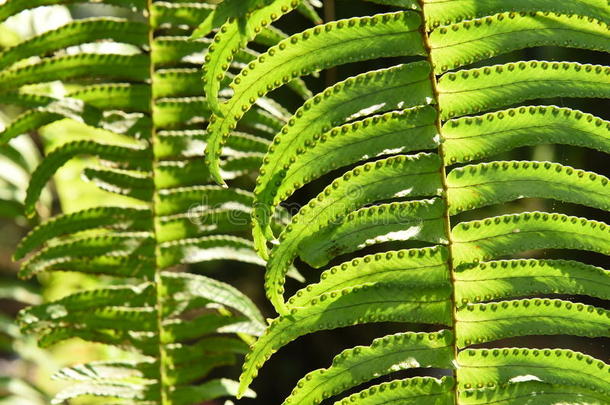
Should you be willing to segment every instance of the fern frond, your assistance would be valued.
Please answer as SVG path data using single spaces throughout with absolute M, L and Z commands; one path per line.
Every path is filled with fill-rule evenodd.
M 203 21 L 192 34 L 193 37 L 203 37 L 221 26 L 230 19 L 237 19 L 245 17 L 248 14 L 268 3 L 264 0 L 249 0 L 245 1 L 233 0 L 227 0 L 220 3 Z
M 45 159 L 37 168 L 33 174 L 28 189 L 25 203 L 26 215 L 30 216 L 34 214 L 35 210 L 35 203 L 38 199 L 43 188 L 59 168 L 68 161 L 79 155 L 92 155 L 109 162 L 112 162 L 116 167 L 129 170 L 150 170 L 151 158 L 151 151 L 144 148 L 102 144 L 94 141 L 76 141 L 65 144 L 49 153 Z
M 257 5 L 261 7 L 251 12 L 248 18 L 241 23 L 233 18 L 222 25 L 214 38 L 215 45 L 210 48 L 206 57 L 203 69 L 203 78 L 204 90 L 209 99 L 211 110 L 218 114 L 223 112 L 218 99 L 219 82 L 223 80 L 235 53 L 246 46 L 247 42 L 252 41 L 263 28 L 298 6 L 300 2 L 299 0 L 280 0 L 265 4 L 258 0 L 253 6 L 251 2 L 243 3 L 250 9 Z M 206 35 L 201 30 L 196 36 Z
M 374 340 L 370 346 L 364 347 L 357 347 L 346 350 L 334 358 L 330 367 L 313 371 L 301 379 L 284 404 L 300 404 L 307 405 L 316 404 L 327 398 L 372 379 L 405 369 L 430 367 L 441 368 L 449 367 L 452 359 L 452 334 L 446 330 L 436 333 L 403 333 L 388 336 Z
M 310 29 L 286 39 L 270 49 L 249 65 L 234 79 L 232 87 L 236 94 L 224 105 L 218 107 L 224 119 L 213 119 L 209 128 L 211 135 L 206 151 L 206 160 L 216 181 L 223 183 L 217 172 L 217 168 L 222 146 L 237 122 L 251 106 L 256 99 L 300 76 L 308 74 L 314 71 L 346 63 L 381 57 L 420 55 L 424 52 L 423 46 L 420 42 L 418 30 L 421 20 L 416 13 L 398 12 L 379 15 L 368 18 L 357 18 L 329 23 Z M 288 46 L 303 42 L 303 47 Z M 326 52 L 315 51 L 322 46 Z
M 519 382 L 519 377 L 532 375 L 539 376 L 540 380 L 551 386 L 562 386 L 568 389 L 574 389 L 578 393 L 580 389 L 590 390 L 599 393 L 602 398 L 607 398 L 608 390 L 608 365 L 601 361 L 581 353 L 559 349 L 548 349 L 505 348 L 501 349 L 469 349 L 462 352 L 458 357 L 459 366 L 458 377 L 465 392 L 470 391 L 476 395 L 474 387 L 487 385 L 489 382 L 495 386 L 505 386 L 512 381 Z M 513 384 L 515 388 L 523 383 Z M 538 381 L 534 379 L 529 381 Z
M 526 336 L 535 333 L 539 335 L 566 335 L 596 337 L 605 337 L 609 335 L 608 331 L 610 311 L 583 304 L 574 304 L 568 301 L 556 299 L 535 299 L 504 301 L 500 303 L 470 304 L 456 311 L 456 323 L 457 347 L 462 348 L 475 344 L 485 343 L 511 337 Z
M 610 190 L 606 186 L 609 180 L 603 176 L 559 164 L 547 162 L 513 161 L 495 161 L 491 163 L 465 166 L 454 170 L 447 176 L 447 201 L 450 206 L 449 213 L 454 215 L 464 211 L 527 197 L 534 197 L 552 199 L 579 204 L 604 210 L 610 210 Z
M 26 277 L 59 271 L 77 272 L 101 277 L 95 289 L 73 293 L 58 300 L 24 310 L 20 317 L 22 329 L 39 334 L 39 344 L 47 346 L 72 338 L 115 346 L 129 352 L 129 361 L 106 361 L 74 366 L 60 371 L 57 377 L 78 382 L 57 395 L 54 404 L 82 396 L 102 397 L 103 403 L 142 404 L 193 404 L 235 394 L 238 383 L 223 379 L 208 380 L 218 367 L 235 364 L 247 350 L 246 342 L 263 333 L 266 323 L 251 300 L 231 286 L 201 275 L 175 272 L 190 264 L 232 259 L 262 268 L 266 262 L 256 256 L 250 241 L 243 238 L 247 233 L 253 194 L 235 188 L 225 189 L 209 185 L 211 175 L 203 163 L 203 150 L 210 138 L 209 132 L 198 127 L 211 119 L 210 100 L 233 96 L 228 86 L 234 75 L 229 72 L 212 95 L 204 93 L 196 67 L 211 56 L 217 41 L 207 38 L 191 40 L 192 30 L 208 16 L 216 20 L 226 6 L 201 3 L 150 1 L 10 0 L 0 5 L 0 21 L 24 10 L 46 5 L 67 5 L 75 3 L 101 3 L 123 7 L 128 20 L 103 16 L 76 20 L 7 48 L 0 55 L 0 90 L 4 103 L 19 107 L 21 114 L 0 133 L 7 155 L 13 150 L 7 143 L 19 135 L 67 119 L 97 130 L 82 132 L 76 140 L 52 140 L 54 147 L 32 175 L 22 211 L 33 217 L 42 190 L 61 167 L 84 155 L 94 166 L 84 169 L 84 177 L 101 190 L 123 196 L 118 204 L 105 203 L 56 216 L 35 228 L 24 238 L 13 256 L 23 260 L 20 275 Z M 244 189 L 252 186 L 251 174 L 260 164 L 272 135 L 284 126 L 291 113 L 275 100 L 264 98 L 247 114 L 226 150 L 223 175 L 237 180 Z M 288 36 L 263 21 L 251 39 L 266 47 L 275 45 Z M 260 55 L 239 41 L 228 67 L 237 71 Z M 303 81 L 293 81 L 291 89 L 306 97 L 311 96 Z M 271 222 L 276 231 L 285 219 L 278 217 Z M 291 266 L 289 275 L 302 280 L 298 272 Z
M 163 267 L 170 267 L 178 264 L 199 263 L 209 261 L 230 259 L 255 264 L 261 266 L 265 266 L 265 261 L 260 258 L 255 252 L 251 241 L 242 238 L 231 236 L 210 236 L 193 239 L 184 239 L 164 243 L 160 245 L 160 262 Z
M 380 322 L 392 322 L 425 323 L 447 325 L 451 323 L 450 292 L 446 287 L 438 287 L 428 290 L 420 289 L 407 296 L 403 294 L 405 286 L 399 283 L 351 286 L 338 291 L 320 295 L 301 307 L 292 309 L 289 313 L 273 320 L 246 358 L 241 379 L 241 391 L 245 389 L 256 375 L 257 371 L 270 356 L 286 344 L 299 337 L 312 332 L 343 327 L 356 324 Z M 404 346 L 400 345 L 400 350 L 404 350 Z
M 555 385 L 542 382 L 530 381 L 522 383 L 480 389 L 476 391 L 464 391 L 460 392 L 460 403 L 469 405 L 480 404 L 486 404 L 491 400 L 499 404 L 512 405 L 516 405 L 525 400 L 534 400 L 541 404 L 548 405 L 562 401 L 569 395 L 571 402 L 578 405 L 584 405 L 590 403 L 603 403 L 605 400 L 605 395 L 597 392 L 574 386 L 562 385 Z
M 346 405 L 356 402 L 363 405 L 378 405 L 400 401 L 400 403 L 406 405 L 427 404 L 450 405 L 455 402 L 453 388 L 455 383 L 453 379 L 446 377 L 440 379 L 416 377 L 407 379 L 393 381 L 376 385 L 338 401 L 333 405 Z
M 489 260 L 497 257 L 530 249 L 580 249 L 609 255 L 610 226 L 600 222 L 563 214 L 538 212 L 526 212 L 519 214 L 514 214 L 461 223 L 452 229 L 452 237 L 454 244 L 453 254 L 455 266 L 480 260 Z
M 447 243 L 444 234 L 444 224 L 442 218 L 444 211 L 444 203 L 439 199 L 433 200 L 422 200 L 400 203 L 382 204 L 357 210 L 351 213 L 341 220 L 334 221 L 306 239 L 299 246 L 299 254 L 302 260 L 314 267 L 320 267 L 326 264 L 335 257 L 356 251 L 375 244 L 388 242 L 414 240 L 432 243 Z
M 434 248 L 414 249 L 395 251 L 389 251 L 383 254 L 368 255 L 330 268 L 321 274 L 319 283 L 311 284 L 295 293 L 287 302 L 288 308 L 292 309 L 303 306 L 316 297 L 354 285 L 368 285 L 397 283 L 414 288 L 430 289 L 445 284 L 449 276 L 448 269 L 446 264 L 447 249 L 439 247 Z
M 488 301 L 492 299 L 523 297 L 544 294 L 561 294 L 586 295 L 607 300 L 609 295 L 607 286 L 609 281 L 610 271 L 594 266 L 575 261 L 563 260 L 552 260 L 522 259 L 516 260 L 492 261 L 459 268 L 456 274 L 456 301 L 460 303 Z
M 515 104 L 529 100 L 553 97 L 575 97 L 606 98 L 610 97 L 610 68 L 598 65 L 582 64 L 571 62 L 522 61 L 522 62 L 504 64 L 449 73 L 441 78 L 438 83 L 439 103 L 444 106 L 441 113 L 443 119 L 482 112 Z
M 14 259 L 20 259 L 30 252 L 53 238 L 74 233 L 98 228 L 123 229 L 128 228 L 132 231 L 145 231 L 149 230 L 152 223 L 152 218 L 150 210 L 141 208 L 123 207 L 99 207 L 57 216 L 49 220 L 34 228 L 26 237 L 22 239 L 14 254 Z
M 541 11 L 528 13 L 500 13 L 490 17 L 463 22 L 436 30 L 429 36 L 430 55 L 437 74 L 515 50 L 537 46 L 563 46 L 609 52 L 610 48 L 607 39 L 608 26 L 601 21 L 589 19 L 580 14 L 570 15 L 560 14 L 555 16 Z
M 423 0 L 428 28 L 436 28 L 440 25 L 447 25 L 464 20 L 493 15 L 503 12 L 525 13 L 536 12 L 544 12 L 571 15 L 581 15 L 595 18 L 606 23 L 610 22 L 610 13 L 607 7 L 607 3 L 602 0 L 578 0 L 570 2 L 555 2 L 551 0 L 516 0 L 508 4 L 500 0 L 451 0 L 447 1 L 429 0 Z
M 253 235 L 257 252 L 268 261 L 264 289 L 279 315 L 254 345 L 242 371 L 241 390 L 245 390 L 264 363 L 276 351 L 301 336 L 321 330 L 382 321 L 435 323 L 445 328 L 447 349 L 442 364 L 433 365 L 414 356 L 393 361 L 378 350 L 359 347 L 340 354 L 329 368 L 314 371 L 301 379 L 285 403 L 321 404 L 330 399 L 336 404 L 520 404 L 525 402 L 542 403 L 604 404 L 610 401 L 605 363 L 568 349 L 543 350 L 503 348 L 503 339 L 541 335 L 608 337 L 608 312 L 604 305 L 580 302 L 588 298 L 607 300 L 608 270 L 574 260 L 509 258 L 542 249 L 580 250 L 610 256 L 609 224 L 562 213 L 512 211 L 502 216 L 503 203 L 533 198 L 571 203 L 605 212 L 610 210 L 607 176 L 557 163 L 502 156 L 501 161 L 488 158 L 523 147 L 553 144 L 580 146 L 608 154 L 609 123 L 601 118 L 571 108 L 526 104 L 550 98 L 610 98 L 609 66 L 564 61 L 515 60 L 513 51 L 543 46 L 592 50 L 605 56 L 608 52 L 610 9 L 603 0 L 561 1 L 440 0 L 374 1 L 403 9 L 397 13 L 335 21 L 291 36 L 242 69 L 231 85 L 235 94 L 221 106 L 209 128 L 207 163 L 213 178 L 218 181 L 221 146 L 230 140 L 231 132 L 259 98 L 299 76 L 342 64 L 347 53 L 350 62 L 397 55 L 411 56 L 394 67 L 360 74 L 329 87 L 304 103 L 277 132 L 263 161 L 254 194 Z M 443 380 L 411 378 L 378 384 L 341 398 L 349 389 L 412 364 L 444 368 L 438 375 L 453 375 Z M 276 207 L 305 187 L 323 190 L 308 201 L 275 238 L 270 219 Z M 322 270 L 319 281 L 303 287 L 284 303 L 285 273 L 297 259 Z M 340 368 L 351 352 L 371 355 L 366 365 Z M 347 41 L 362 44 L 387 28 L 371 45 L 354 50 Z M 400 350 L 417 350 L 419 342 L 402 342 Z M 473 349 L 481 343 L 498 349 Z M 274 243 L 269 255 L 267 242 Z
M 5 69 L 17 61 L 42 54 L 49 54 L 73 45 L 79 45 L 85 42 L 93 42 L 99 40 L 109 40 L 143 47 L 147 42 L 147 29 L 146 25 L 113 18 L 90 18 L 72 22 L 54 30 L 48 31 L 23 42 L 11 48 L 4 50 L 0 53 L 0 69 Z
M 268 229 L 269 219 L 280 200 L 289 196 L 288 191 L 281 193 L 277 189 L 285 184 L 290 187 L 291 183 L 280 182 L 278 187 L 276 178 L 270 176 L 276 173 L 283 173 L 285 166 L 291 167 L 290 158 L 296 159 L 298 152 L 306 153 L 305 142 L 309 141 L 313 148 L 313 137 L 321 132 L 328 133 L 336 122 L 343 122 L 372 113 L 381 113 L 391 110 L 425 103 L 427 98 L 431 98 L 433 94 L 432 88 L 427 80 L 430 73 L 429 66 L 424 63 L 413 63 L 360 75 L 337 84 L 305 103 L 276 137 L 265 158 L 261 167 L 259 181 L 255 190 L 255 206 L 256 214 L 253 219 L 255 244 L 258 250 L 265 254 L 264 238 L 269 239 L 274 238 Z
M 146 0 L 30 0 L 12 0 L 12 1 L 4 3 L 0 6 L 0 22 L 4 21 L 8 18 L 25 10 L 31 9 L 44 6 L 58 5 L 78 3 L 93 3 L 97 2 L 122 7 L 131 8 L 137 10 L 144 10 L 146 7 Z
M 276 246 L 269 256 L 268 271 L 265 282 L 266 290 L 269 298 L 281 313 L 285 313 L 285 305 L 282 296 L 284 279 L 287 270 L 298 253 L 298 245 L 316 232 L 318 228 L 331 224 L 350 212 L 376 200 L 389 199 L 395 197 L 415 197 L 439 193 L 441 186 L 436 175 L 440 167 L 438 156 L 424 153 L 414 156 L 398 156 L 359 166 L 337 179 L 297 214 L 279 236 L 280 244 Z M 405 189 L 405 179 L 411 180 Z
M 92 54 L 82 53 L 82 54 L 52 57 L 24 66 L 13 67 L 0 72 L 0 92 L 12 91 L 23 85 L 47 82 L 58 80 L 66 80 L 82 78 L 97 78 L 111 80 L 120 80 L 143 81 L 147 79 L 149 61 L 147 56 L 142 54 L 127 55 L 107 54 Z
M 447 121 L 442 128 L 445 144 L 445 163 L 450 164 L 466 162 L 482 159 L 491 155 L 524 146 L 531 146 L 547 144 L 563 144 L 579 146 L 610 153 L 610 122 L 580 111 L 552 106 L 530 106 L 498 111 L 474 117 L 465 117 Z

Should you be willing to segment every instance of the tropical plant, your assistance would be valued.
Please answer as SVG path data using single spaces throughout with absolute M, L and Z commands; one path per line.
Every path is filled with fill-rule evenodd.
M 610 255 L 610 225 L 590 219 L 549 212 L 520 212 L 468 221 L 482 208 L 525 198 L 551 199 L 609 211 L 610 187 L 605 176 L 556 163 L 539 161 L 488 161 L 496 155 L 525 146 L 546 144 L 573 145 L 610 153 L 610 122 L 584 112 L 550 105 L 529 105 L 532 100 L 555 97 L 610 98 L 610 67 L 580 63 L 530 60 L 490 65 L 494 57 L 530 47 L 553 46 L 610 52 L 610 7 L 605 0 L 550 1 L 546 0 L 375 0 L 379 3 L 400 7 L 398 11 L 329 22 L 288 37 L 248 64 L 230 84 L 235 94 L 226 102 L 209 102 L 214 111 L 206 155 L 210 173 L 221 183 L 222 146 L 259 97 L 301 76 L 337 65 L 380 58 L 409 57 L 406 63 L 350 77 L 307 100 L 276 135 L 263 160 L 255 191 L 253 223 L 256 248 L 268 262 L 264 288 L 279 315 L 254 345 L 244 364 L 240 391 L 242 395 L 272 353 L 298 338 L 316 331 L 376 322 L 428 323 L 434 332 L 407 332 L 390 335 L 340 353 L 327 368 L 313 371 L 300 380 L 284 404 L 315 405 L 396 370 L 432 367 L 442 376 L 399 379 L 373 386 L 336 400 L 338 404 L 610 404 L 610 364 L 567 348 L 538 349 L 506 347 L 502 339 L 541 335 L 610 336 L 610 310 L 565 298 L 570 295 L 609 300 L 610 271 L 574 260 L 509 258 L 514 254 L 537 249 L 570 249 Z M 277 235 L 269 226 L 273 211 L 297 190 L 328 174 L 335 178 L 314 198 L 309 201 Z M 211 52 L 203 72 L 209 99 L 217 95 L 211 83 L 243 43 L 233 38 L 239 29 L 231 19 L 213 39 L 220 55 Z M 277 0 L 262 6 L 253 1 L 242 32 L 255 33 L 297 5 L 297 1 Z M 285 274 L 296 258 L 318 269 L 330 264 L 317 281 L 285 299 Z M 388 250 L 386 242 L 418 241 L 422 247 Z M 357 254 L 376 244 L 372 254 Z
M 134 0 L 77 1 L 71 0 L 9 0 L 0 4 L 0 21 L 38 6 L 104 3 L 96 11 L 98 17 L 78 19 L 18 43 L 0 52 L 0 95 L 2 103 L 19 106 L 25 110 L 0 133 L 0 142 L 4 145 L 17 136 L 56 122 L 67 128 L 77 126 L 82 139 L 65 142 L 53 148 L 32 174 L 22 208 L 29 217 L 35 216 L 40 193 L 58 169 L 76 157 L 89 156 L 101 164 L 85 168 L 83 175 L 101 189 L 121 196 L 88 208 L 58 215 L 34 228 L 18 245 L 13 257 L 24 260 L 19 274 L 23 279 L 50 272 L 77 272 L 98 277 L 100 288 L 73 293 L 61 299 L 22 310 L 19 320 L 25 333 L 37 333 L 42 347 L 73 338 L 119 347 L 127 352 L 123 357 L 60 369 L 56 377 L 77 383 L 58 393 L 52 403 L 63 403 L 80 396 L 103 397 L 106 404 L 193 404 L 235 394 L 237 383 L 224 378 L 205 380 L 213 369 L 236 362 L 236 356 L 246 353 L 251 336 L 260 335 L 266 324 L 250 299 L 231 286 L 206 276 L 178 271 L 187 264 L 229 259 L 264 266 L 246 237 L 253 195 L 245 190 L 210 185 L 202 157 L 208 134 L 200 128 L 210 116 L 201 85 L 198 67 L 210 49 L 211 39 L 190 40 L 191 30 L 215 12 L 215 2 L 197 2 Z M 283 126 L 289 114 L 272 99 L 262 99 L 243 121 L 225 157 L 222 175 L 246 186 L 253 180 L 246 175 L 260 164 L 270 136 Z M 287 35 L 271 27 L 260 30 L 257 40 L 262 46 L 275 44 Z M 255 50 L 243 49 L 229 68 L 239 68 L 259 56 Z M 295 80 L 292 87 L 305 97 L 310 95 L 301 81 Z M 308 5 L 300 10 L 312 18 L 313 9 Z M 220 84 L 221 94 L 228 95 Z

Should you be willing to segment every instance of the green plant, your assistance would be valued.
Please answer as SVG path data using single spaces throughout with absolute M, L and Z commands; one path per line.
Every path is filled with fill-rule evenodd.
M 15 404 L 32 405 L 43 405 L 48 403 L 49 399 L 45 392 L 37 386 L 31 372 L 46 360 L 40 351 L 32 348 L 35 344 L 32 339 L 21 334 L 15 320 L 18 310 L 26 306 L 41 303 L 41 298 L 37 286 L 18 280 L 16 275 L 17 269 L 8 259 L 16 243 L 10 236 L 16 232 L 22 232 L 23 228 L 31 225 L 25 220 L 23 203 L 30 174 L 39 161 L 40 157 L 31 139 L 23 137 L 0 147 L 0 229 L 2 229 L 2 249 L 0 253 L 0 299 L 2 303 L 0 313 L 0 404 L 5 405 Z M 0 109 L 0 122 L 3 126 L 10 118 L 12 112 L 7 109 Z M 0 31 L 0 38 L 10 38 L 11 30 Z M 44 205 L 45 211 L 49 208 Z M 3 46 L 5 41 L 0 41 Z
M 300 380 L 284 404 L 318 404 L 368 381 L 402 370 L 424 367 L 446 370 L 452 376 L 411 378 L 384 383 L 338 400 L 337 404 L 606 404 L 610 402 L 610 366 L 602 361 L 568 349 L 543 350 L 505 347 L 501 339 L 537 335 L 610 336 L 610 310 L 564 299 L 561 295 L 579 295 L 609 300 L 609 271 L 573 260 L 502 259 L 532 249 L 574 249 L 610 255 L 610 226 L 597 221 L 556 213 L 525 212 L 465 221 L 460 217 L 479 208 L 530 197 L 563 201 L 609 211 L 610 186 L 605 176 L 554 163 L 530 161 L 481 161 L 520 147 L 554 143 L 580 146 L 610 153 L 610 122 L 583 112 L 549 105 L 527 105 L 526 101 L 554 97 L 610 97 L 610 67 L 566 62 L 528 61 L 484 65 L 493 57 L 529 47 L 544 46 L 570 47 L 610 52 L 610 6 L 603 0 L 550 1 L 546 0 L 378 0 L 383 4 L 401 6 L 401 11 L 329 22 L 289 37 L 247 65 L 233 81 L 234 96 L 227 101 L 215 103 L 206 158 L 215 180 L 223 182 L 218 167 L 222 145 L 258 98 L 294 79 L 336 65 L 385 57 L 417 57 L 421 60 L 358 75 L 336 84 L 305 102 L 274 138 L 261 167 L 255 191 L 253 223 L 256 248 L 268 260 L 265 286 L 269 298 L 279 313 L 247 357 L 241 379 L 242 394 L 267 359 L 280 348 L 307 333 L 365 323 L 396 322 L 443 325 L 437 332 L 406 332 L 377 339 L 369 346 L 342 351 L 328 368 L 314 371 Z M 285 272 L 297 258 L 318 269 L 374 244 L 412 240 L 422 242 L 429 247 L 380 251 L 333 266 L 323 272 L 319 282 L 307 286 L 285 301 Z M 277 236 L 269 226 L 272 211 L 298 189 L 342 167 L 345 171 L 299 211 Z M 210 98 L 216 94 L 210 83 L 240 44 L 225 37 L 234 29 L 231 21 L 214 39 L 223 56 L 212 55 L 203 71 Z M 297 2 L 278 0 L 254 9 L 244 24 L 252 33 L 288 11 Z M 276 242 L 268 255 L 268 241 Z
M 89 156 L 101 164 L 84 169 L 83 176 L 103 190 L 123 196 L 98 202 L 90 208 L 58 215 L 36 227 L 18 244 L 14 259 L 24 259 L 19 275 L 25 278 L 56 271 L 78 272 L 98 277 L 100 288 L 82 291 L 20 312 L 22 330 L 37 333 L 43 347 L 74 337 L 127 350 L 120 358 L 68 367 L 56 373 L 57 378 L 78 382 L 57 394 L 52 403 L 64 403 L 82 395 L 122 404 L 193 404 L 235 394 L 237 384 L 227 379 L 205 379 L 213 369 L 236 362 L 236 356 L 246 353 L 251 336 L 260 335 L 266 324 L 251 300 L 231 286 L 202 275 L 178 271 L 183 265 L 221 260 L 236 260 L 260 266 L 264 264 L 245 237 L 253 198 L 252 194 L 235 187 L 226 189 L 209 184 L 202 157 L 208 133 L 198 128 L 210 117 L 197 69 L 208 51 L 211 39 L 190 40 L 192 29 L 216 9 L 214 4 L 137 0 L 91 1 L 116 7 L 97 9 L 101 16 L 77 20 L 28 39 L 0 52 L 0 94 L 3 104 L 13 104 L 26 110 L 0 133 L 2 145 L 19 135 L 59 121 L 66 131 L 76 123 L 81 139 L 68 141 L 51 150 L 32 175 L 25 198 L 24 213 L 35 217 L 40 193 L 59 168 L 76 157 Z M 246 187 L 252 182 L 248 172 L 260 165 L 268 140 L 286 121 L 288 113 L 271 99 L 265 99 L 244 118 L 223 166 L 223 175 Z M 25 10 L 45 5 L 66 5 L 88 1 L 60 0 L 9 0 L 0 5 L 0 22 Z M 262 45 L 273 45 L 287 35 L 271 27 L 261 31 L 258 40 Z M 239 68 L 259 55 L 248 48 L 236 54 L 231 68 Z M 305 97 L 310 94 L 298 79 L 292 86 Z M 301 10 L 311 17 L 312 8 L 306 7 Z

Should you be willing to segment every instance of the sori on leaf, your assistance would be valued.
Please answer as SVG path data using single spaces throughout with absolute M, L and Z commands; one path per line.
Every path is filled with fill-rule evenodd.
M 236 129 L 262 96 L 305 75 L 344 64 L 383 58 L 409 57 L 412 61 L 350 77 L 309 98 L 274 136 L 261 165 L 254 193 L 253 232 L 257 252 L 268 261 L 265 279 L 266 294 L 279 314 L 248 353 L 241 378 L 240 395 L 245 393 L 261 367 L 277 350 L 307 333 L 359 324 L 389 322 L 430 325 L 436 332 L 407 332 L 386 336 L 338 354 L 327 368 L 313 371 L 300 380 L 283 404 L 388 404 L 610 404 L 610 364 L 570 349 L 537 349 L 504 347 L 502 339 L 542 335 L 610 337 L 610 310 L 581 302 L 579 296 L 609 300 L 610 271 L 575 260 L 509 258 L 534 249 L 568 249 L 610 256 L 610 225 L 595 220 L 554 212 L 521 212 L 464 220 L 464 213 L 476 218 L 478 209 L 527 198 L 550 199 L 609 212 L 610 188 L 607 176 L 548 161 L 494 159 L 498 154 L 524 147 L 549 144 L 570 145 L 610 154 L 610 122 L 582 111 L 535 101 L 559 97 L 608 99 L 610 95 L 610 66 L 563 61 L 519 60 L 494 64 L 494 57 L 533 47 L 564 47 L 588 50 L 606 56 L 610 51 L 610 8 L 605 0 L 548 1 L 454 0 L 378 0 L 394 9 L 380 14 L 327 22 L 286 38 L 245 66 L 232 82 L 233 97 L 213 104 L 205 160 L 214 179 L 222 184 L 222 154 Z M 204 63 L 204 81 L 210 98 L 218 97 L 213 82 L 252 35 L 236 38 L 236 19 L 229 19 L 214 38 L 214 49 Z M 271 226 L 272 213 L 297 190 L 330 174 L 337 175 L 277 233 Z M 286 273 L 296 259 L 323 270 L 318 281 L 285 298 Z M 290 9 L 294 2 L 278 0 L 250 12 L 244 19 L 247 34 L 258 31 Z M 351 395 L 344 394 L 366 382 L 401 370 L 426 367 L 442 370 L 443 378 L 406 378 L 375 385 Z M 387 242 L 417 241 L 427 247 L 383 250 Z M 376 245 L 377 254 L 357 255 L 365 248 Z

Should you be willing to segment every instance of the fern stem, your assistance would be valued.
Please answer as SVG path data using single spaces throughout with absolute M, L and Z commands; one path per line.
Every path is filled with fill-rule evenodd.
M 163 340 L 165 335 L 163 325 L 163 306 L 164 296 L 161 272 L 158 236 L 156 213 L 157 189 L 155 187 L 151 204 L 151 208 L 153 220 L 153 237 L 155 241 L 155 270 L 154 281 L 156 298 L 155 298 L 158 347 L 159 387 L 160 405 L 171 405 L 172 401 L 168 391 L 166 370 L 165 368 L 167 355 L 164 347 Z M 150 58 L 149 65 L 150 89 L 154 89 L 154 71 L 155 69 L 152 54 L 152 46 L 154 39 L 154 30 L 151 23 L 151 13 L 153 4 L 153 0 L 147 0 L 148 38 L 148 42 Z M 153 151 L 152 156 L 153 162 L 152 167 L 153 185 L 156 177 L 156 157 L 154 152 L 157 141 L 156 128 L 152 119 L 153 123 L 151 129 L 150 146 Z M 155 97 L 154 92 L 151 92 L 150 105 L 151 114 L 154 114 L 154 103 Z
M 440 170 L 441 182 L 443 189 L 442 196 L 445 201 L 443 217 L 444 221 L 445 233 L 448 243 L 447 247 L 448 253 L 447 263 L 451 279 L 452 324 L 454 329 L 454 336 L 453 345 L 454 359 L 457 359 L 458 352 L 457 341 L 455 334 L 455 328 L 457 316 L 457 310 L 455 288 L 456 279 L 455 270 L 453 263 L 452 246 L 451 218 L 449 212 L 449 206 L 446 198 L 448 190 L 447 175 L 445 164 L 445 153 L 442 135 L 442 127 L 438 87 L 438 82 L 433 67 L 430 72 L 430 80 L 432 87 L 434 97 L 434 101 L 439 111 L 435 123 L 440 140 L 438 150 L 441 162 Z M 425 48 L 427 52 L 427 60 L 431 67 L 434 66 L 431 56 L 432 55 L 428 32 L 425 23 L 422 24 L 421 32 Z M 426 9 L 424 0 L 419 0 L 424 22 L 427 18 L 425 11 Z M 458 405 L 458 401 L 457 386 L 454 398 L 454 404 Z M 452 370 L 453 377 L 457 382 L 457 371 L 455 367 Z

